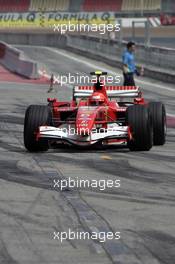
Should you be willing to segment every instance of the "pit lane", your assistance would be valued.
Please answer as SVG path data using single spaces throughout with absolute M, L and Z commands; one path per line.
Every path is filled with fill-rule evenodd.
M 106 150 L 79 150 L 72 148 L 63 148 L 53 149 L 46 153 L 33 154 L 26 152 L 23 146 L 23 120 L 26 107 L 30 104 L 46 103 L 48 85 L 40 85 L 0 82 L 0 89 L 0 171 L 0 223 L 1 229 L 0 252 L 0 259 L 2 263 L 26 264 L 41 263 L 97 263 L 117 263 L 128 264 L 139 263 L 152 264 L 162 263 L 173 264 L 175 257 L 174 248 L 175 238 L 173 234 L 175 214 L 173 210 L 175 198 L 174 186 L 175 152 L 175 131 L 173 127 L 168 128 L 167 144 L 163 147 L 155 147 L 149 152 L 130 152 L 124 148 L 110 148 Z M 80 63 L 82 57 L 70 54 L 70 58 L 50 50 L 29 47 L 24 50 L 32 57 L 40 61 L 42 65 L 46 65 L 49 72 L 64 74 L 68 73 L 87 73 L 94 70 L 83 61 L 93 64 L 97 64 L 110 70 L 120 72 L 104 64 L 85 59 Z M 51 236 L 55 230 L 65 230 L 69 228 L 76 230 L 103 230 L 116 232 L 121 231 L 121 240 L 102 244 L 91 241 L 65 241 L 62 245 Z M 71 191 L 67 190 L 61 193 L 53 189 L 53 178 L 63 179 L 70 177 L 74 179 L 78 177 L 85 179 L 121 179 L 121 188 L 108 189 L 104 191 L 88 189 Z M 173 115 L 175 107 L 175 94 L 172 86 L 167 86 L 172 89 L 166 90 L 167 84 L 161 83 L 147 79 L 143 87 L 146 98 L 160 100 L 166 104 L 167 112 Z M 60 100 L 70 99 L 72 94 L 70 87 L 57 86 L 55 94 Z M 79 61 L 72 60 L 71 56 L 75 56 Z M 159 89 L 159 85 L 166 88 Z

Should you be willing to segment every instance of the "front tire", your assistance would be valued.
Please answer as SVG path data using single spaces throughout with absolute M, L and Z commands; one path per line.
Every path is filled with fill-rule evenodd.
M 128 107 L 127 112 L 127 119 L 128 125 L 130 128 L 132 136 L 132 140 L 128 140 L 128 146 L 131 151 L 148 151 L 152 148 L 153 142 L 153 131 L 151 118 L 149 110 L 146 106 L 142 105 L 133 105 Z
M 149 104 L 149 108 L 151 113 L 153 124 L 153 139 L 154 145 L 164 145 L 166 140 L 166 129 L 167 131 L 166 124 L 166 112 L 164 104 L 163 104 L 160 102 L 150 102 Z
M 43 151 L 47 151 L 49 149 L 49 145 L 48 140 L 42 139 L 37 140 L 36 136 L 39 126 L 45 125 L 49 125 L 50 121 L 50 114 L 51 112 L 49 106 L 32 105 L 28 107 L 25 114 L 24 127 L 24 144 L 27 150 L 31 152 Z

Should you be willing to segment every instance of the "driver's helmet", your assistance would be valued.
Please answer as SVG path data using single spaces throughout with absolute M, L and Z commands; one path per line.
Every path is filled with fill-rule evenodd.
M 105 97 L 102 93 L 94 92 L 90 98 L 89 99 L 90 104 L 95 106 L 102 105 L 105 103 Z

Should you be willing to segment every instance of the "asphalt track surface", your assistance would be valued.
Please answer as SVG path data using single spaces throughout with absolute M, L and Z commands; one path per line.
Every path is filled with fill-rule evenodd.
M 5 264 L 95 264 L 99 263 L 106 264 L 110 263 L 123 264 L 174 264 L 175 256 L 174 246 L 175 242 L 175 227 L 174 223 L 175 215 L 174 205 L 175 199 L 175 128 L 168 128 L 167 141 L 164 147 L 154 147 L 148 152 L 129 152 L 127 148 L 112 148 L 101 150 L 81 150 L 69 147 L 63 147 L 52 149 L 45 153 L 28 153 L 23 146 L 23 121 L 26 107 L 31 104 L 46 104 L 48 85 L 41 85 L 1 82 L 0 87 L 0 233 L 0 263 Z M 23 49 L 33 58 L 41 62 L 42 67 L 46 67 L 48 71 L 61 74 L 74 73 L 88 73 L 98 66 L 107 69 L 112 72 L 118 70 L 96 61 L 88 60 L 84 58 L 61 50 L 57 51 L 52 49 L 25 47 Z M 138 82 L 143 88 L 146 98 L 154 100 L 160 100 L 164 102 L 168 113 L 173 115 L 175 110 L 175 91 L 172 86 L 149 79 L 142 79 L 142 83 Z M 73 179 L 110 179 L 115 180 L 120 178 L 121 188 L 109 188 L 102 191 L 98 188 L 74 189 L 66 189 L 62 192 L 53 186 L 53 179 L 61 180 L 69 177 Z M 68 231 L 68 228 L 77 232 L 83 231 L 110 232 L 121 232 L 121 240 L 108 240 L 104 243 L 91 240 L 66 240 L 61 243 L 58 239 L 54 239 L 54 232 Z M 71 98 L 72 91 L 70 86 L 66 85 L 62 87 L 56 85 L 56 91 L 49 96 L 56 96 L 61 100 Z

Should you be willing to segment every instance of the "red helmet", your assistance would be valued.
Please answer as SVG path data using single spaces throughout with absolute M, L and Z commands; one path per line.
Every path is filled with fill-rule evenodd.
M 89 101 L 91 105 L 100 105 L 104 104 L 106 100 L 104 99 L 106 99 L 104 95 L 103 94 L 98 92 L 94 92 L 90 98 Z

